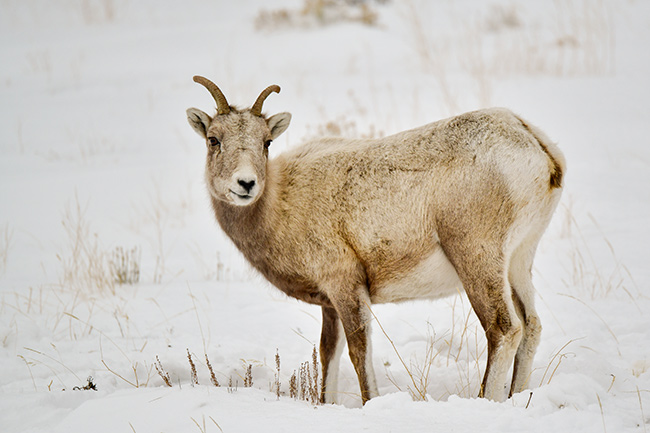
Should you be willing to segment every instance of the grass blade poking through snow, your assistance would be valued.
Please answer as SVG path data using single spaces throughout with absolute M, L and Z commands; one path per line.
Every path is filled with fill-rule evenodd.
M 156 361 L 154 364 L 156 370 L 162 379 L 166 386 L 171 387 L 172 387 L 172 385 L 169 373 L 165 371 L 158 356 L 156 354 Z
M 210 373 L 211 383 L 216 387 L 220 387 L 220 383 L 217 379 L 209 359 L 207 353 L 205 354 L 206 362 L 207 366 Z
M 188 348 L 187 350 L 187 357 L 190 365 L 191 375 L 191 383 L 194 387 L 194 385 L 199 385 L 198 377 L 195 363 L 193 362 L 191 354 Z
M 417 393 L 413 392 L 411 393 L 414 400 L 418 400 L 427 401 L 426 394 L 426 389 L 421 389 L 416 382 L 416 381 L 410 370 L 405 363 L 391 338 L 388 335 L 379 321 L 377 317 L 368 304 L 366 306 L 379 326 L 383 334 L 387 338 L 394 350 L 410 378 L 412 382 L 414 389 Z

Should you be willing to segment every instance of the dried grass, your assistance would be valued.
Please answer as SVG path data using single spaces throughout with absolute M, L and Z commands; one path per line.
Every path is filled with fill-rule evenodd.
M 516 4 L 505 6 L 492 6 L 472 11 L 452 9 L 450 20 L 456 24 L 448 34 L 441 34 L 439 29 L 432 30 L 430 17 L 433 12 L 429 4 L 420 0 L 410 0 L 405 3 L 405 16 L 410 25 L 413 44 L 419 56 L 423 71 L 435 80 L 441 103 L 449 115 L 458 114 L 465 105 L 485 107 L 492 105 L 494 81 L 523 75 L 584 76 L 613 74 L 615 69 L 615 32 L 612 12 L 602 0 L 556 0 L 551 15 L 546 17 L 525 16 Z M 474 103 L 470 104 L 466 100 L 468 88 L 473 88 Z M 467 76 L 472 84 L 468 86 L 461 76 Z
M 117 8 L 115 0 L 81 0 L 77 6 L 82 19 L 85 24 L 90 26 L 95 25 L 107 24 L 115 22 L 117 17 Z
M 208 357 L 207 353 L 205 354 L 206 364 L 207 365 L 210 375 L 211 383 L 216 387 L 220 387 L 220 384 L 216 376 L 210 361 Z
M 294 370 L 289 382 L 289 396 L 294 399 L 306 401 L 314 405 L 321 404 L 322 380 L 319 380 L 319 375 L 320 367 L 318 359 L 318 353 L 314 345 L 312 353 L 311 361 L 302 362 L 298 370 Z M 278 365 L 278 375 L 279 373 L 279 363 Z
M 68 244 L 66 253 L 56 254 L 64 270 L 61 279 L 61 286 L 70 288 L 76 291 L 95 290 L 101 293 L 108 293 L 115 294 L 115 283 L 110 271 L 106 253 L 100 244 L 98 234 L 91 232 L 90 225 L 86 218 L 87 205 L 82 207 L 76 194 L 74 202 L 66 206 L 62 221 L 62 225 L 67 235 Z
M 159 358 L 157 354 L 156 356 L 156 361 L 154 364 L 156 370 L 159 375 L 167 387 L 172 387 L 171 379 L 169 373 L 165 371 Z
M 202 415 L 202 421 L 201 425 L 197 420 L 192 417 L 190 417 L 190 418 L 199 429 L 201 433 L 207 433 L 207 431 L 205 419 L 205 415 Z M 222 433 L 224 431 L 223 430 L 220 426 L 214 419 L 213 417 L 209 416 L 209 418 L 216 426 Z
M 578 340 L 572 339 L 574 340 L 570 340 L 554 353 L 547 365 L 547 366 L 541 378 L 539 386 L 548 385 L 551 381 L 555 373 L 558 369 L 563 359 L 567 358 L 570 355 L 575 355 L 571 353 L 567 353 L 563 352 L 569 345 Z M 548 382 L 544 383 L 547 375 L 549 371 L 554 364 L 557 359 L 557 362 L 550 375 L 549 374 Z
M 263 9 L 259 11 L 253 22 L 257 31 L 275 31 L 283 29 L 304 29 L 328 26 L 344 23 L 357 23 L 369 26 L 375 26 L 378 22 L 378 14 L 375 6 L 368 1 L 332 0 L 303 0 L 302 8 L 296 9 L 289 9 L 285 8 L 270 10 Z
M 641 296 L 641 293 L 629 270 L 619 259 L 614 247 L 594 217 L 588 213 L 588 218 L 599 233 L 601 239 L 597 241 L 587 238 L 584 233 L 582 225 L 575 219 L 571 200 L 563 208 L 565 217 L 563 222 L 562 231 L 563 236 L 567 238 L 570 244 L 568 262 L 570 266 L 567 270 L 570 277 L 561 279 L 565 286 L 572 292 L 590 299 L 602 299 L 617 293 L 624 293 L 636 304 L 636 297 Z M 607 266 L 602 266 L 602 261 L 596 260 L 593 251 L 597 247 L 601 249 L 606 248 L 610 255 Z
M 455 297 L 452 306 L 452 324 L 450 330 L 442 335 L 438 336 L 430 323 L 428 325 L 425 348 L 413 354 L 410 359 L 408 365 L 396 346 L 374 314 L 373 315 L 384 335 L 391 344 L 409 378 L 409 383 L 405 387 L 415 401 L 426 401 L 432 390 L 430 380 L 431 371 L 436 367 L 455 366 L 458 377 L 458 381 L 454 389 L 447 389 L 440 395 L 436 396 L 437 401 L 453 394 L 473 399 L 478 395 L 482 378 L 482 370 L 481 366 L 484 361 L 486 346 L 484 334 L 476 317 L 471 310 L 467 311 L 463 310 L 457 315 L 457 304 L 461 297 Z M 387 368 L 391 365 L 385 363 L 387 378 L 400 392 L 404 387 Z
M 110 255 L 108 260 L 110 272 L 115 283 L 120 285 L 127 284 L 138 284 L 140 277 L 140 272 L 141 252 L 139 248 L 135 247 L 130 249 L 126 249 L 122 247 L 116 247 Z
M 281 393 L 280 390 L 281 384 L 280 379 L 281 363 L 279 353 L 279 352 L 276 348 L 275 362 L 276 366 L 275 379 L 275 384 L 274 382 L 276 396 L 279 401 Z
M 72 290 L 81 296 L 91 294 L 116 295 L 116 285 L 129 284 L 138 284 L 140 276 L 140 261 L 141 255 L 138 247 L 128 249 L 117 247 L 111 251 L 107 250 L 100 241 L 99 235 L 91 230 L 91 225 L 86 216 L 88 204 L 82 205 L 75 193 L 74 201 L 66 205 L 61 222 L 67 237 L 67 242 L 63 252 L 56 255 L 63 269 L 59 284 L 63 288 Z
M 199 385 L 198 376 L 195 363 L 192 359 L 192 356 L 188 348 L 187 350 L 187 358 L 190 365 L 190 381 L 192 385 L 192 386 L 197 385 Z
M 418 382 L 415 378 L 411 371 L 404 361 L 402 357 L 396 347 L 392 339 L 389 337 L 381 323 L 373 311 L 370 305 L 366 304 L 366 306 L 377 323 L 381 330 L 383 334 L 389 342 L 393 348 L 397 356 L 407 373 L 412 382 L 413 388 L 409 387 L 409 390 L 413 399 L 416 401 L 420 400 L 423 401 L 427 401 L 426 392 L 426 388 L 422 388 L 421 384 L 424 383 L 422 379 Z
M 248 364 L 246 368 L 246 371 L 244 377 L 244 385 L 243 383 L 244 388 L 249 388 L 253 386 L 252 365 L 253 364 Z
M 13 243 L 13 230 L 9 228 L 9 224 L 7 222 L 1 230 L 0 237 L 0 275 L 4 274 L 6 270 L 7 266 L 8 255 Z

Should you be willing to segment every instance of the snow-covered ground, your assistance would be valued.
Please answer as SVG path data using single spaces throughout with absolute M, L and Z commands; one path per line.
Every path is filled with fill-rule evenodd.
M 647 130 L 650 120 L 650 2 L 636 0 L 559 0 L 554 2 L 398 0 L 322 8 L 304 0 L 230 1 L 25 0 L 0 2 L 0 432 L 348 431 L 645 432 L 650 428 L 650 145 Z M 271 147 L 271 157 L 317 133 L 336 133 L 352 136 L 388 134 L 479 107 L 507 106 L 544 129 L 564 150 L 569 165 L 562 203 L 540 246 L 534 274 L 544 329 L 528 390 L 501 404 L 476 398 L 485 362 L 485 338 L 466 298 L 377 306 L 373 338 L 374 362 L 382 395 L 361 408 L 356 378 L 347 357 L 342 364 L 341 405 L 318 406 L 288 397 L 290 376 L 310 357 L 320 331 L 320 309 L 287 298 L 251 271 L 214 223 L 203 184 L 204 145 L 187 124 L 184 109 L 195 106 L 208 110 L 214 105 L 208 93 L 190 78 L 199 73 L 216 81 L 232 103 L 249 106 L 262 88 L 277 82 L 283 93 L 269 97 L 264 110 L 293 112 L 292 127 Z M 118 285 L 106 271 L 115 249 L 138 249 L 139 283 Z M 281 357 L 279 401 L 275 394 L 276 352 Z M 158 358 L 173 386 L 167 387 L 154 368 Z M 196 366 L 199 385 L 192 385 L 188 349 Z M 246 366 L 252 365 L 253 387 L 243 388 Z M 221 387 L 211 385 L 206 353 Z M 428 401 L 414 401 L 415 386 L 426 391 Z M 73 390 L 87 385 L 90 375 L 98 390 Z

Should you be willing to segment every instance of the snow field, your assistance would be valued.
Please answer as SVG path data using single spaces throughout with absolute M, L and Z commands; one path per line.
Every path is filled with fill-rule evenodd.
M 72 0 L 60 3 L 33 0 L 0 4 L 0 282 L 0 432 L 294 431 L 523 431 L 647 432 L 650 422 L 650 272 L 648 268 L 650 229 L 650 148 L 646 128 L 650 113 L 649 5 L 643 2 L 561 0 L 556 2 L 479 1 L 435 2 L 408 0 L 366 4 L 377 16 L 373 25 L 364 24 L 353 5 L 326 9 L 328 23 L 319 23 L 317 11 L 300 14 L 307 1 L 145 2 Z M 542 128 L 563 149 L 568 161 L 565 196 L 539 248 L 534 271 L 538 310 L 544 328 L 528 390 L 501 404 L 476 399 L 485 363 L 485 338 L 466 298 L 376 306 L 373 339 L 374 362 L 381 396 L 361 408 L 355 374 L 346 355 L 342 360 L 340 405 L 317 406 L 288 398 L 289 376 L 310 357 L 320 333 L 320 309 L 287 298 L 250 270 L 213 221 L 203 182 L 204 146 L 187 125 L 184 110 L 193 105 L 208 111 L 214 102 L 190 78 L 199 73 L 216 81 L 233 104 L 249 106 L 262 88 L 277 82 L 283 89 L 264 103 L 266 112 L 292 111 L 292 127 L 271 147 L 271 157 L 315 134 L 385 135 L 481 106 L 507 106 Z M 107 275 L 106 264 L 116 247 L 140 250 L 138 285 L 117 285 Z M 258 24 L 262 11 L 284 11 L 293 20 Z M 273 390 L 276 349 L 281 358 L 281 400 Z M 158 356 L 173 385 L 167 388 L 153 366 Z M 187 349 L 196 363 L 199 385 L 191 385 Z M 253 388 L 243 388 L 245 368 L 252 364 Z M 222 387 L 211 386 L 205 353 Z M 73 391 L 85 385 L 91 375 L 98 391 Z M 419 389 L 426 389 L 427 401 L 413 401 Z

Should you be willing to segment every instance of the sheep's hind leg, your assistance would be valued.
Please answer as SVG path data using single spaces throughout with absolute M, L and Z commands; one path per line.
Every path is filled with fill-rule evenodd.
M 514 305 L 511 288 L 507 278 L 507 270 L 499 245 L 495 242 L 492 246 L 485 242 L 480 250 L 474 251 L 461 242 L 446 246 L 446 253 L 459 275 L 471 304 L 485 331 L 487 342 L 488 356 L 486 368 L 479 396 L 496 401 L 503 401 L 507 398 L 510 387 L 508 372 L 513 363 L 522 335 L 522 324 Z
M 512 296 L 517 313 L 523 325 L 523 335 L 514 360 L 513 376 L 510 395 L 523 391 L 528 386 L 532 369 L 533 360 L 541 335 L 541 323 L 534 306 L 535 289 L 533 285 L 531 272 L 536 243 L 523 247 L 516 250 L 512 257 L 509 272 L 509 280 L 512 287 Z

